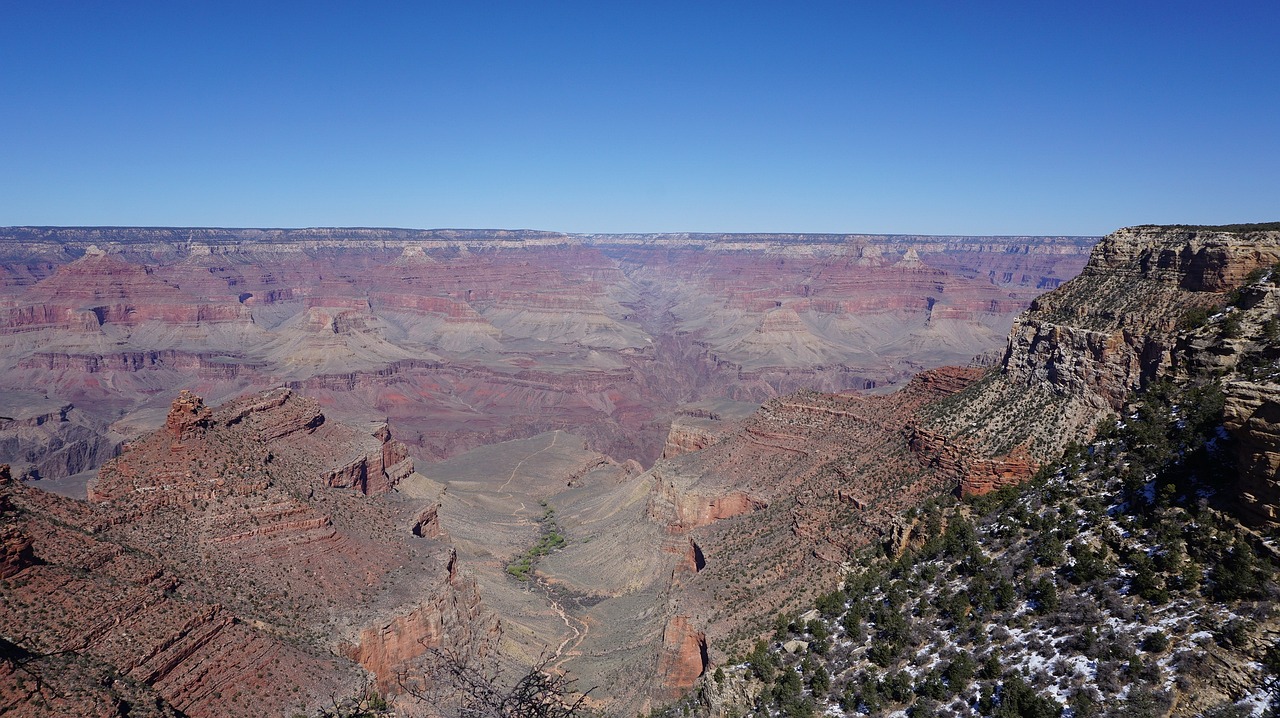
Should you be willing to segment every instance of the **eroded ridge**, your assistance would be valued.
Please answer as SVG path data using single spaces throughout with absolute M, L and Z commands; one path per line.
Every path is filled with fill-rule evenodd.
M 360 430 L 328 420 L 314 402 L 279 388 L 211 408 L 190 392 L 175 399 L 164 429 L 134 441 L 104 468 L 90 490 L 92 504 L 71 500 L 17 484 L 5 472 L 3 554 L 3 634 L 46 663 L 63 654 L 84 657 L 108 673 L 129 677 L 155 696 L 151 701 L 194 716 L 255 715 L 313 710 L 342 697 L 357 696 L 371 685 L 392 692 L 430 648 L 444 646 L 461 653 L 480 651 L 500 633 L 496 618 L 482 609 L 474 582 L 460 571 L 452 546 L 432 526 L 434 505 L 406 499 L 391 489 L 415 473 L 404 448 L 383 426 Z M 55 622 L 47 617 L 53 606 L 66 616 Z

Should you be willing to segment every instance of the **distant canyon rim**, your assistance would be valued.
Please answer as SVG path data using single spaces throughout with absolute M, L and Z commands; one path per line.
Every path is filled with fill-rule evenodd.
M 594 451 L 647 466 L 664 453 L 697 447 L 697 424 L 711 416 L 744 415 L 762 401 L 803 388 L 830 391 L 892 386 L 929 367 L 997 361 L 1012 320 L 1033 298 L 1078 274 L 1097 238 L 764 234 L 654 234 L 586 235 L 510 230 L 105 228 L 12 227 L 0 229 L 0 424 L 0 450 L 18 475 L 49 480 L 46 486 L 79 495 L 92 470 L 118 451 L 123 441 L 160 425 L 176 392 L 190 388 L 213 406 L 247 392 L 285 385 L 320 402 L 329 414 L 356 422 L 385 421 L 421 462 L 446 459 L 480 446 L 561 430 L 575 432 Z

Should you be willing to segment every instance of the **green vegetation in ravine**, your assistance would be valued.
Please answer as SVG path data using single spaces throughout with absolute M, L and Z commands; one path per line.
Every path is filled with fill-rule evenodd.
M 544 500 L 539 502 L 543 510 L 543 514 L 538 521 L 541 530 L 538 540 L 534 545 L 511 561 L 506 567 L 506 572 L 519 581 L 528 581 L 535 566 L 539 559 L 564 546 L 566 542 L 566 538 L 561 532 L 555 517 L 555 509 Z

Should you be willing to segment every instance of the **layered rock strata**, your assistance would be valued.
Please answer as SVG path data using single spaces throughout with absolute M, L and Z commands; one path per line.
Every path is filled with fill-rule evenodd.
M 680 407 L 672 420 L 661 458 L 667 459 L 706 448 L 736 428 L 737 423 L 751 414 L 758 407 L 752 402 L 709 401 Z
M 159 558 L 101 535 L 102 512 L 68 499 L 12 483 L 0 488 L 12 509 L 6 514 L 8 530 L 20 538 L 19 562 L 8 561 L 1 597 L 0 630 L 26 656 L 48 663 L 58 656 L 76 657 L 76 664 L 97 666 L 88 675 L 106 675 L 105 686 L 134 684 L 135 697 L 120 708 L 126 714 L 150 704 L 191 716 L 260 715 L 262 710 L 281 712 L 306 706 L 321 706 L 330 694 L 351 694 L 361 683 L 351 664 L 320 652 L 306 650 L 252 625 L 218 602 L 205 599 L 198 579 L 177 577 Z M 72 682 L 60 697 L 79 696 L 78 715 L 97 714 L 121 699 L 108 692 L 96 691 L 92 682 Z M 6 707 L 34 715 L 61 702 L 36 690 Z
M 315 403 L 278 388 L 213 408 L 185 391 L 173 403 L 162 429 L 128 444 L 122 454 L 105 465 L 90 488 L 91 503 L 73 501 L 7 480 L 0 489 L 7 527 L 0 541 L 1 598 L 5 605 L 0 630 L 26 650 L 41 655 L 70 651 L 140 683 L 160 703 L 195 717 L 280 714 L 328 707 L 336 698 L 358 695 L 370 681 L 393 694 L 400 678 L 412 677 L 429 648 L 445 646 L 463 655 L 484 651 L 500 632 L 496 619 L 482 608 L 474 581 L 459 571 L 452 547 L 428 530 L 430 506 L 390 492 L 394 485 L 415 475 L 404 447 L 382 427 L 366 433 L 327 419 Z M 45 612 L 54 605 L 70 620 L 50 622 Z
M 1238 381 L 1229 384 L 1225 409 L 1225 426 L 1236 441 L 1239 464 L 1241 471 L 1238 493 L 1239 503 L 1245 516 L 1251 523 L 1280 527 L 1280 382 L 1273 380 L 1264 382 Z
M 952 484 L 953 477 L 942 467 L 921 462 L 910 446 L 922 408 L 954 396 L 981 376 L 984 370 L 950 368 L 923 372 L 896 393 L 879 396 L 802 392 L 766 402 L 760 410 L 708 447 L 658 462 L 647 475 L 651 483 L 646 516 L 669 536 L 687 538 L 696 549 L 693 571 L 686 569 L 673 584 L 671 603 L 673 615 L 686 617 L 691 630 L 704 633 L 712 665 L 739 648 L 744 626 L 768 625 L 776 611 L 795 599 L 792 581 L 800 575 L 809 586 L 837 580 L 854 552 L 892 532 L 898 514 Z
M 1092 238 L 988 238 L 839 235 L 569 235 L 546 232 L 351 229 L 261 230 L 130 228 L 7 228 L 0 233 L 0 387 L 33 394 L 10 405 L 0 400 L 0 416 L 18 417 L 17 407 L 72 404 L 87 421 L 53 440 L 0 422 L 0 441 L 20 473 L 55 479 L 101 465 L 124 437 L 106 427 L 155 429 L 173 393 L 190 388 L 216 404 L 249 391 L 285 385 L 319 400 L 330 413 L 354 420 L 384 418 L 421 458 L 444 459 L 475 447 L 558 429 L 582 434 L 597 451 L 650 464 L 661 455 L 679 405 L 726 398 L 755 403 L 804 388 L 832 391 L 897 383 L 923 368 L 957 362 L 997 348 L 1013 316 L 1035 296 L 1078 272 Z M 57 458 L 48 450 L 59 441 L 67 448 Z M 50 457 L 37 466 L 26 454 Z M 689 448 L 706 439 L 689 435 Z
M 15 475 L 25 480 L 66 477 L 85 471 L 100 465 L 117 453 L 123 437 L 106 422 L 88 414 L 71 403 L 49 399 L 41 393 L 24 390 L 0 393 L 0 433 L 0 457 L 9 462 Z
M 918 441 L 930 460 L 951 466 L 965 493 L 982 493 L 1024 479 L 1039 461 L 1060 451 L 1067 443 L 1089 438 L 1100 420 L 1121 409 L 1129 394 L 1160 377 L 1176 374 L 1180 321 L 1194 311 L 1221 307 L 1250 273 L 1280 260 L 1280 232 L 1255 232 L 1242 235 L 1222 231 L 1135 227 L 1112 233 L 1096 246 L 1088 264 L 1078 277 L 1034 301 L 1029 310 L 1014 322 L 1001 367 L 965 393 L 932 409 L 920 428 Z
M 688 617 L 677 614 L 669 620 L 664 628 L 662 649 L 659 655 L 658 670 L 659 680 L 666 690 L 664 697 L 668 700 L 674 700 L 684 694 L 705 672 L 709 664 L 705 634 L 691 627 Z
M 1234 299 L 1230 306 L 1206 319 L 1204 324 L 1181 333 L 1173 355 L 1172 375 L 1175 380 L 1192 381 L 1205 376 L 1221 377 L 1225 396 L 1223 417 L 1225 428 L 1235 443 L 1239 473 L 1237 485 L 1234 489 L 1238 512 L 1250 524 L 1280 528 L 1280 269 L 1274 265 L 1264 272 L 1255 272 L 1248 283 L 1232 292 Z

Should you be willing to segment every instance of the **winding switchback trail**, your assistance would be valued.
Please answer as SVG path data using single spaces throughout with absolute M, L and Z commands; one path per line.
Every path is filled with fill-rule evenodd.
M 554 430 L 552 441 L 545 447 L 534 452 L 523 459 L 514 466 L 508 478 L 498 490 L 500 492 L 504 492 L 516 476 L 521 467 L 528 461 L 539 454 L 549 450 L 555 446 L 559 436 L 560 430 Z

